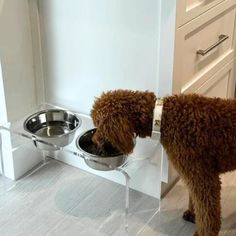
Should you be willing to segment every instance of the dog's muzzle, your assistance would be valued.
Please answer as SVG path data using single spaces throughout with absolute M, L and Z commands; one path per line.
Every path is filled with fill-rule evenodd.
M 157 98 L 155 105 L 154 111 L 153 114 L 153 122 L 151 138 L 157 140 L 161 139 L 160 138 L 161 120 L 163 105 L 163 98 Z

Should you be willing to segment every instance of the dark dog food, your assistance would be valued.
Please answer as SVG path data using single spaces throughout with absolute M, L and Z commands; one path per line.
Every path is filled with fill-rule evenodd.
M 92 139 L 94 132 L 89 132 L 91 133 L 86 133 L 79 141 L 80 147 L 85 151 L 88 153 L 99 156 L 104 157 L 109 157 L 114 156 L 121 155 L 121 153 L 109 143 L 108 142 L 103 145 L 104 146 L 99 146 L 94 143 L 93 143 Z

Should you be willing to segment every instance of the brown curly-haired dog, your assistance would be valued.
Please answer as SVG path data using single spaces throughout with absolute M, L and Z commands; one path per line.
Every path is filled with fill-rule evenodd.
M 191 95 L 177 95 L 164 98 L 161 125 L 161 142 L 166 150 L 170 160 L 186 184 L 188 188 L 190 195 L 189 209 L 185 212 L 183 216 L 185 220 L 194 221 L 196 214 L 197 231 L 194 235 L 205 236 L 217 236 L 220 230 L 221 222 L 220 193 L 221 185 L 219 174 L 236 169 L 236 101 L 217 98 L 208 98 L 198 95 L 193 94 Z M 118 90 L 105 93 L 95 101 L 91 114 L 97 130 L 94 136 L 94 141 L 100 144 L 108 141 L 119 150 L 126 154 L 132 152 L 134 146 L 133 141 L 134 136 L 137 135 L 141 137 L 150 136 L 152 129 L 153 111 L 156 99 L 154 93 L 146 92 L 123 90 Z

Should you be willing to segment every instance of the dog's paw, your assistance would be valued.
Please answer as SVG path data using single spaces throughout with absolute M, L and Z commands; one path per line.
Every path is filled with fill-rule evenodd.
M 186 210 L 183 215 L 183 219 L 190 222 L 195 223 L 195 214 L 190 211 L 191 210 Z

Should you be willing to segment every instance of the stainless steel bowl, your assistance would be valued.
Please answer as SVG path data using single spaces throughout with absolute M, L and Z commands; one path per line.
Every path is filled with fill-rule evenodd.
M 32 134 L 34 138 L 34 143 L 37 148 L 44 150 L 56 150 L 67 145 L 72 142 L 76 130 L 80 127 L 81 123 L 81 119 L 73 113 L 69 111 L 57 109 L 51 109 L 47 110 L 40 111 L 32 115 L 25 120 L 24 125 L 24 129 L 28 132 Z
M 86 164 L 90 167 L 96 170 L 107 171 L 113 170 L 125 163 L 127 159 L 127 155 L 125 155 L 121 153 L 116 150 L 115 153 L 108 156 L 95 155 L 87 150 L 88 145 L 87 147 L 86 143 L 88 139 L 89 140 L 96 131 L 96 129 L 92 129 L 83 133 L 77 138 L 76 143 L 77 148 L 81 151 Z M 90 145 L 92 144 L 92 140 L 90 140 L 89 146 Z

